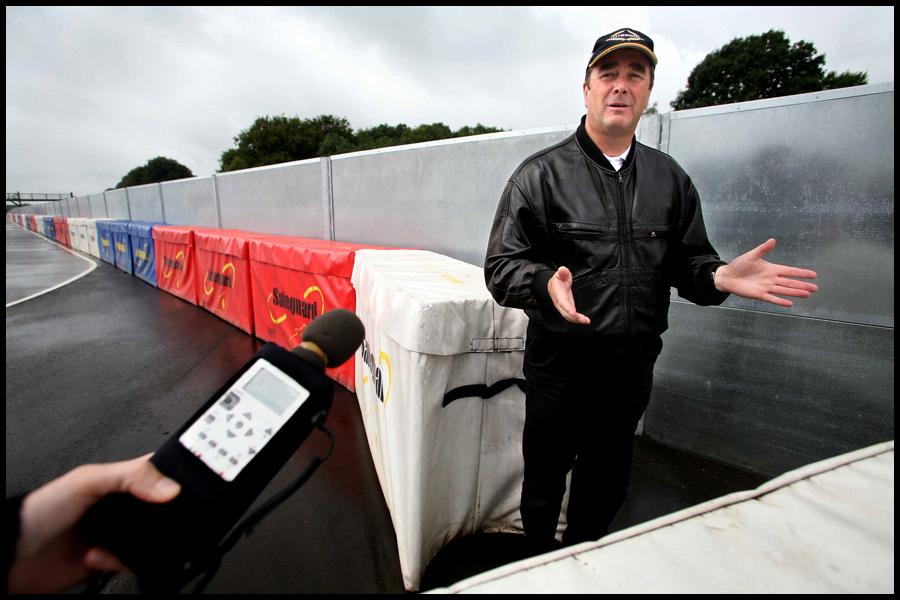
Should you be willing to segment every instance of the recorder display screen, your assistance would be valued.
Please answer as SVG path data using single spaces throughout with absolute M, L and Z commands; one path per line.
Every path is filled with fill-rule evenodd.
M 298 394 L 275 376 L 262 369 L 244 386 L 245 390 L 260 402 L 277 414 L 281 416 L 296 398 Z

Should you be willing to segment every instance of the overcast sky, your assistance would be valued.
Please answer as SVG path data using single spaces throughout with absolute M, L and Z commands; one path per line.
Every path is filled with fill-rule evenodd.
M 870 84 L 894 81 L 894 8 L 842 7 L 786 8 L 539 8 L 29 8 L 6 7 L 6 191 L 95 193 L 114 186 L 129 170 L 158 155 L 176 159 L 201 177 L 215 173 L 221 153 L 260 115 L 310 118 L 326 113 L 347 118 L 354 129 L 401 122 L 411 126 L 440 121 L 453 129 L 477 123 L 512 130 L 575 124 L 585 112 L 581 86 L 588 57 L 597 37 L 628 26 L 652 37 L 659 62 L 651 99 L 665 113 L 695 66 L 707 55 L 733 39 L 782 28 L 791 42 L 810 41 L 826 57 L 825 70 L 868 71 Z

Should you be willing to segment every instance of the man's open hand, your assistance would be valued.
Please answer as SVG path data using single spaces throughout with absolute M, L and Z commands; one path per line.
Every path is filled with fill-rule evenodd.
M 715 286 L 720 291 L 732 293 L 742 297 L 766 301 L 781 306 L 792 307 L 794 302 L 772 295 L 777 294 L 802 298 L 806 298 L 819 289 L 815 284 L 795 280 L 790 278 L 816 279 L 817 275 L 814 271 L 774 264 L 763 260 L 762 256 L 774 249 L 776 242 L 774 238 L 768 241 L 717 270 L 715 274 Z
M 548 291 L 555 307 L 566 320 L 570 322 L 582 324 L 590 324 L 590 319 L 576 311 L 572 289 L 573 277 L 569 270 L 565 267 L 560 267 L 548 282 Z

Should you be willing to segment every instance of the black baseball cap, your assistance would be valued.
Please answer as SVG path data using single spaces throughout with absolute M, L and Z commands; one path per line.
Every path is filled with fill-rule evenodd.
M 632 29 L 621 29 L 611 33 L 600 37 L 595 44 L 588 64 L 588 68 L 594 66 L 600 58 L 616 50 L 624 48 L 635 48 L 644 52 L 649 57 L 655 67 L 658 62 L 653 50 L 654 45 L 652 40 L 644 34 Z

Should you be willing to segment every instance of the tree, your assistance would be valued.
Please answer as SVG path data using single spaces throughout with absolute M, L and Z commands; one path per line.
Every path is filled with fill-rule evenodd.
M 345 148 L 352 145 L 353 132 L 347 120 L 330 115 L 321 115 L 312 119 L 288 118 L 283 115 L 272 117 L 258 117 L 250 128 L 241 132 L 234 140 L 236 147 L 225 151 L 220 158 L 221 172 L 230 171 L 312 158 L 320 155 L 320 150 L 327 141 L 326 149 L 337 148 Z
M 658 102 L 654 102 L 653 104 L 643 111 L 642 116 L 652 114 L 658 114 Z
M 368 150 L 402 144 L 402 139 L 409 129 L 406 124 L 401 123 L 396 126 L 391 126 L 387 124 L 382 124 L 371 128 L 358 130 L 355 135 L 357 150 Z
M 454 133 L 454 137 L 464 137 L 474 135 L 480 135 L 505 131 L 504 130 L 492 127 L 485 126 L 478 122 L 475 127 L 464 126 Z
M 425 124 L 412 128 L 402 123 L 396 126 L 384 124 L 367 129 L 360 129 L 355 136 L 358 150 L 363 150 L 418 143 L 499 132 L 504 130 L 493 127 L 488 127 L 478 123 L 475 127 L 465 126 L 454 132 L 447 126 L 440 122 Z
M 157 157 L 150 160 L 144 165 L 135 168 L 128 172 L 117 185 L 115 189 L 186 178 L 195 177 L 190 169 L 173 159 L 162 157 Z
M 236 147 L 223 152 L 220 159 L 220 172 L 224 172 L 292 161 L 372 149 L 503 131 L 497 128 L 485 126 L 479 123 L 474 127 L 464 126 L 455 132 L 442 123 L 425 124 L 412 128 L 403 123 L 394 126 L 383 124 L 353 132 L 347 119 L 326 115 L 302 120 L 298 117 L 287 118 L 283 115 L 274 117 L 258 117 L 252 126 L 234 138 Z
M 825 55 L 818 55 L 814 44 L 802 40 L 792 45 L 782 30 L 771 30 L 761 35 L 752 35 L 745 38 L 736 38 L 721 48 L 709 54 L 694 69 L 688 78 L 687 90 L 679 91 L 671 105 L 673 109 L 678 110 L 798 94 L 868 83 L 867 73 L 847 71 L 839 75 L 833 71 L 826 74 L 824 70 Z

